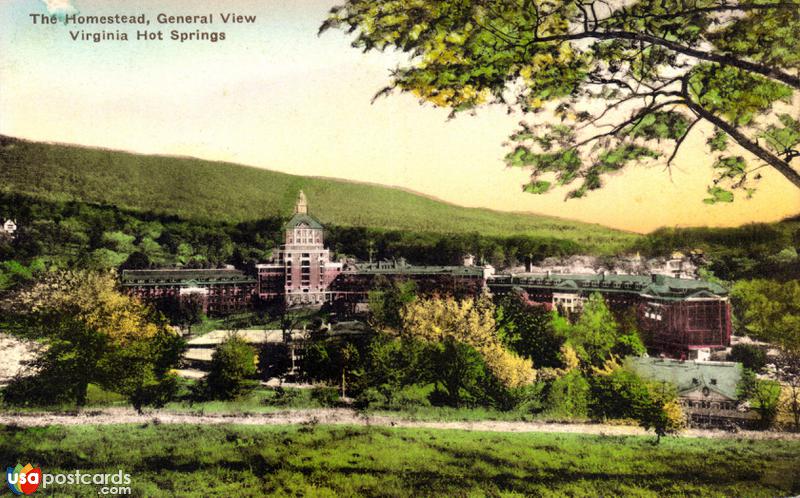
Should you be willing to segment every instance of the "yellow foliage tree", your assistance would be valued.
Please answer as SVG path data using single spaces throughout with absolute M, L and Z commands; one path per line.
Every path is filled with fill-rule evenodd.
M 451 297 L 441 298 L 421 299 L 407 305 L 402 312 L 403 324 L 403 333 L 415 338 L 430 342 L 438 342 L 448 337 L 472 347 L 482 356 L 490 372 L 506 387 L 513 388 L 532 383 L 536 378 L 536 373 L 530 360 L 521 357 L 505 349 L 497 336 L 494 317 L 494 305 L 486 298 L 457 300 Z
M 32 364 L 32 372 L 43 382 L 39 394 L 45 397 L 45 388 L 51 390 L 46 395 L 76 400 L 79 405 L 85 404 L 90 382 L 126 395 L 138 410 L 144 405 L 161 403 L 169 393 L 173 380 L 168 371 L 178 363 L 183 346 L 182 339 L 161 319 L 139 300 L 118 291 L 115 274 L 80 271 L 48 273 L 31 286 L 15 293 L 3 302 L 9 324 L 19 333 L 38 340 L 45 347 Z
M 34 314 L 67 314 L 90 329 L 107 337 L 114 346 L 125 346 L 135 341 L 154 337 L 159 331 L 159 326 L 149 320 L 150 310 L 138 299 L 118 292 L 115 273 L 79 272 L 57 272 L 48 274 L 29 288 L 23 291 L 14 298 L 14 305 L 19 311 Z

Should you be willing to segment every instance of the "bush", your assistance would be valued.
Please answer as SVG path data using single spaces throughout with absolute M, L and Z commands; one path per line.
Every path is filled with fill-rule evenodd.
M 533 414 L 539 413 L 545 410 L 546 406 L 547 390 L 549 386 L 547 382 L 539 381 L 529 386 L 522 387 L 517 390 L 517 405 L 515 408 L 519 411 L 526 413 Z
M 333 407 L 339 405 L 339 397 L 337 388 L 325 387 L 316 387 L 312 389 L 311 398 L 324 407 Z
M 430 391 L 417 386 L 411 386 L 402 390 L 396 394 L 393 401 L 393 405 L 402 410 L 406 410 L 421 407 L 429 407 L 431 404 L 428 398 Z
M 386 397 L 376 388 L 367 388 L 360 393 L 356 399 L 355 406 L 360 409 L 377 408 L 385 406 L 386 402 Z
M 730 360 L 741 363 L 745 369 L 751 370 L 755 372 L 760 372 L 767 363 L 766 352 L 760 347 L 750 344 L 738 344 L 733 346 L 730 355 Z
M 27 376 L 19 375 L 12 379 L 10 383 L 2 390 L 2 399 L 5 404 L 22 407 L 43 406 L 54 406 L 69 402 L 74 402 L 75 397 L 71 391 L 62 389 L 60 384 L 52 381 L 51 376 L 39 374 L 41 375 Z
M 209 397 L 213 399 L 229 400 L 239 397 L 252 389 L 256 385 L 251 379 L 256 373 L 256 359 L 254 349 L 242 339 L 235 335 L 231 335 L 218 346 L 212 358 L 211 367 L 206 383 Z
M 295 389 L 286 389 L 282 387 L 276 387 L 274 390 L 274 395 L 266 398 L 263 400 L 263 404 L 269 406 L 277 406 L 281 407 L 292 406 L 302 400 L 302 391 Z
M 588 416 L 590 388 L 589 383 L 579 370 L 574 370 L 552 382 L 547 400 L 546 409 L 549 414 L 559 417 L 576 418 L 585 418 Z
M 160 379 L 156 379 L 143 383 L 135 391 L 130 394 L 129 399 L 136 410 L 141 413 L 144 406 L 151 406 L 159 408 L 176 398 L 181 386 L 179 379 L 176 375 L 166 375 Z

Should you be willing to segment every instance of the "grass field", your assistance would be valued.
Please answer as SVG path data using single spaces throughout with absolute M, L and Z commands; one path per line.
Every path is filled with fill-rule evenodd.
M 44 473 L 65 473 L 80 469 L 82 473 L 114 473 L 121 469 L 132 476 L 133 496 L 184 496 L 191 497 L 238 496 L 605 496 L 788 496 L 800 493 L 800 441 L 757 441 L 670 439 L 655 447 L 651 438 L 586 436 L 561 434 L 510 434 L 427 430 L 309 426 L 295 427 L 183 426 L 149 425 L 145 426 L 57 427 L 38 429 L 0 428 L 0 461 L 40 464 Z M 62 496 L 97 496 L 97 488 L 90 486 L 60 486 L 44 490 Z
M 323 222 L 339 225 L 449 233 L 479 233 L 489 236 L 527 235 L 572 240 L 593 248 L 613 249 L 625 246 L 636 239 L 636 235 L 596 225 L 543 216 L 497 212 L 491 210 L 459 207 L 398 189 L 326 179 L 297 176 L 244 166 L 195 159 L 140 155 L 97 149 L 31 142 L 0 136 L 0 173 L 4 179 L 1 191 L 32 195 L 41 199 L 62 201 L 75 200 L 114 205 L 121 208 L 175 215 L 188 218 L 238 222 L 268 217 L 289 215 L 299 190 L 303 189 L 308 195 L 312 210 Z

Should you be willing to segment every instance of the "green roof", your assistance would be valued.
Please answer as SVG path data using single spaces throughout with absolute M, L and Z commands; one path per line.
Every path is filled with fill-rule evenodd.
M 743 371 L 741 363 L 702 361 L 684 361 L 669 359 L 642 357 L 628 357 L 625 364 L 639 375 L 648 379 L 671 383 L 676 386 L 679 394 L 706 387 L 727 397 L 733 399 L 737 398 L 737 390 Z
M 457 266 L 418 266 L 410 265 L 402 261 L 386 261 L 374 263 L 358 263 L 351 266 L 354 272 L 358 274 L 372 274 L 377 275 L 382 274 L 389 275 L 393 274 L 408 275 L 440 275 L 442 274 L 456 276 L 483 276 L 483 269 L 479 267 Z
M 123 270 L 121 277 L 122 286 L 155 285 L 171 284 L 187 286 L 222 283 L 253 283 L 257 281 L 239 270 L 231 269 L 161 269 L 157 270 Z
M 533 274 L 524 273 L 511 275 L 498 275 L 494 280 L 496 284 L 501 284 L 510 279 L 510 283 L 518 286 L 539 287 L 551 288 L 555 290 L 562 289 L 569 291 L 578 289 L 590 292 L 597 291 L 604 292 L 633 292 L 668 299 L 685 299 L 691 297 L 716 297 L 728 295 L 728 291 L 721 285 L 703 280 L 683 279 L 662 275 L 573 274 Z
M 309 226 L 309 228 L 316 229 L 323 229 L 321 223 L 312 216 L 308 214 L 302 213 L 295 213 L 291 219 L 286 224 L 285 229 L 294 228 L 302 224 L 305 224 Z

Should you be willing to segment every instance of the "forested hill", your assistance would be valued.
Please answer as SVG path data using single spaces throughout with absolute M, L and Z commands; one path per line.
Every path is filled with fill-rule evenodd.
M 487 236 L 507 237 L 520 235 L 561 239 L 576 242 L 590 252 L 617 252 L 637 239 L 636 235 L 596 225 L 542 216 L 459 207 L 399 189 L 335 180 L 297 176 L 245 166 L 187 158 L 142 155 L 101 149 L 33 142 L 0 136 L 0 170 L 3 180 L 0 192 L 27 195 L 50 201 L 76 201 L 112 205 L 125 209 L 175 215 L 188 219 L 239 222 L 290 214 L 297 192 L 302 188 L 308 195 L 313 213 L 325 223 L 341 226 L 354 226 L 423 232 L 464 234 L 477 232 Z

